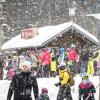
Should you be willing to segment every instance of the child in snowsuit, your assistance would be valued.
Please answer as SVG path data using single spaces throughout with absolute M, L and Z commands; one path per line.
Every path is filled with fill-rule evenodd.
M 40 96 L 39 95 L 38 99 L 35 100 L 50 100 L 50 99 L 48 95 L 48 89 L 46 88 L 42 88 Z
M 68 100 L 72 100 L 71 91 L 71 89 L 68 81 L 69 79 L 69 75 L 66 69 L 65 70 L 66 65 L 61 65 L 59 69 L 59 82 L 55 84 L 55 86 L 59 86 L 59 91 L 57 96 L 57 100 L 65 100 L 63 99 Z
M 82 81 L 79 85 L 79 100 L 95 100 L 94 95 L 94 94 L 96 91 L 93 84 L 89 81 L 89 79 L 87 75 L 86 75 L 82 77 Z

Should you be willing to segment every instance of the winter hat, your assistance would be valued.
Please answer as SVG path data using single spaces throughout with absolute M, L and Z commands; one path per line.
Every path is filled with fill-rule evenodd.
M 25 58 L 22 54 L 21 56 L 20 54 L 19 59 L 25 59 Z
M 67 52 L 71 51 L 71 48 L 67 48 Z
M 29 61 L 26 61 L 22 62 L 22 65 L 20 67 L 21 70 L 23 66 L 27 66 L 30 70 L 31 68 L 31 62 Z
M 64 70 L 66 66 L 66 63 L 63 62 L 63 63 L 59 65 L 59 69 L 62 70 Z
M 67 63 L 63 62 L 59 65 L 59 68 L 63 66 L 66 66 L 66 64 Z
M 85 76 L 81 79 L 84 80 L 88 80 L 90 78 L 87 76 Z
M 83 73 L 85 74 L 81 74 L 82 80 L 87 79 L 89 78 L 87 74 L 88 73 Z
M 48 93 L 48 89 L 46 88 L 42 88 L 41 92 L 44 93 Z

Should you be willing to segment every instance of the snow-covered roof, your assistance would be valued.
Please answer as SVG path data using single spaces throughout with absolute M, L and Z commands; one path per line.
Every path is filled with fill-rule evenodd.
M 95 18 L 100 20 L 100 13 L 96 13 L 98 14 L 89 14 L 86 16 L 91 16 L 95 17 Z
M 21 34 L 20 34 L 17 36 L 13 38 L 4 44 L 2 47 L 3 51 L 5 49 L 20 48 L 33 47 L 37 47 L 42 46 L 49 42 L 50 41 L 51 41 L 62 34 L 73 28 L 74 29 L 81 34 L 87 38 L 91 41 L 97 44 L 99 44 L 99 42 L 97 38 L 90 33 L 83 29 L 83 28 L 72 22 L 68 22 L 66 23 L 54 26 L 48 26 L 40 28 L 38 30 L 39 35 L 36 36 L 30 39 L 25 39 L 21 38 Z

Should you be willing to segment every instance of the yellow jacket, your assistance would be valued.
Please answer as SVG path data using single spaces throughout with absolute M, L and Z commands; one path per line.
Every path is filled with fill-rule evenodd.
M 91 57 L 88 62 L 87 71 L 88 74 L 94 74 L 94 66 L 93 59 Z
M 60 81 L 62 86 L 67 84 L 68 83 L 69 75 L 67 72 L 66 68 L 65 70 L 61 70 L 59 71 L 59 75 Z
M 56 61 L 51 61 L 51 66 L 50 64 L 51 70 L 52 71 L 56 72 L 57 68 L 55 67 L 57 66 Z

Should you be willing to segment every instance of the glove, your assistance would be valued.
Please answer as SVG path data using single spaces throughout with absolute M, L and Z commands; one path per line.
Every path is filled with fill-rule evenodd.
M 94 94 L 92 93 L 88 93 L 88 96 L 92 96 Z
M 61 86 L 61 85 L 60 81 L 59 83 L 56 83 L 55 85 L 56 87 Z
M 39 100 L 39 98 L 37 98 L 34 100 Z
M 59 77 L 59 80 L 62 81 L 64 79 L 61 77 Z

